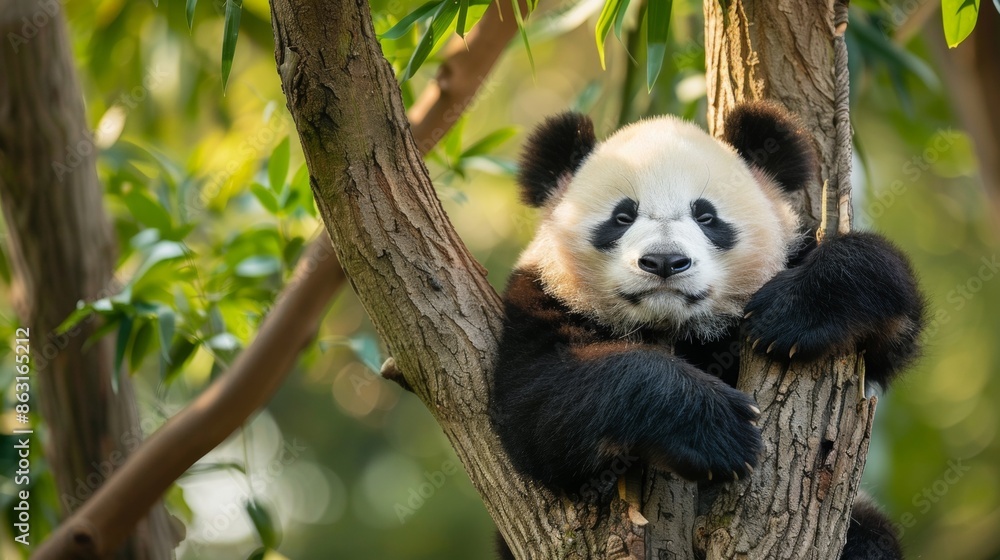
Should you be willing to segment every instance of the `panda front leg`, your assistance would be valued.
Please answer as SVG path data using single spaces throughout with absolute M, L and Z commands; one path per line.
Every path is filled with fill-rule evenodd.
M 723 479 L 746 476 L 756 463 L 762 447 L 759 430 L 754 424 L 759 411 L 750 397 L 673 355 L 652 347 L 639 348 L 616 344 L 595 344 L 563 350 L 518 368 L 497 368 L 493 400 L 491 404 L 494 426 L 517 467 L 543 483 L 572 493 L 581 491 L 580 485 L 613 466 L 613 462 L 633 455 L 692 480 Z
M 744 330 L 756 350 L 782 362 L 797 359 L 808 361 L 833 353 L 865 352 L 867 380 L 885 388 L 892 379 L 915 358 L 918 352 L 918 338 L 925 322 L 923 300 L 907 258 L 883 237 L 869 233 L 849 233 L 829 239 L 810 252 L 799 266 L 780 272 L 754 295 L 745 310 Z

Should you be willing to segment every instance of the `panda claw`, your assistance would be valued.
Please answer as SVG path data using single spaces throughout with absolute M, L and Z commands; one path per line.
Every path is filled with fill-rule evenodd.
M 761 341 L 763 339 L 758 339 L 752 343 L 752 350 L 755 350 L 758 345 Z
M 753 405 L 749 405 L 750 410 L 757 416 L 761 415 L 761 410 L 756 406 Z
M 797 343 L 795 343 L 791 348 L 789 354 L 789 359 L 792 359 L 797 352 L 798 350 Z
M 739 474 L 735 471 L 733 471 L 732 476 L 733 474 L 733 479 L 738 482 L 740 479 Z
M 713 475 L 712 471 L 708 471 L 707 474 L 707 480 L 711 481 L 713 479 Z
M 745 314 L 743 318 L 745 319 L 749 319 L 753 314 L 755 312 L 751 311 Z
M 767 354 L 770 354 L 776 345 L 777 341 L 773 341 L 768 347 L 766 351 Z
M 744 463 L 744 464 L 747 470 L 748 474 L 752 474 L 754 471 L 754 470 L 751 464 L 747 462 Z

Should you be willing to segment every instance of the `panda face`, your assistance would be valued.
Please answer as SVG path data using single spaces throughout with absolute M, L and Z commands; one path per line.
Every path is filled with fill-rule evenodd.
M 658 118 L 626 127 L 595 147 L 572 176 L 564 177 L 558 191 L 546 200 L 538 234 L 519 264 L 538 269 L 546 290 L 579 313 L 589 316 L 624 334 L 638 328 L 652 328 L 671 333 L 693 333 L 704 339 L 717 336 L 738 317 L 751 295 L 783 267 L 798 224 L 791 209 L 771 180 L 747 165 L 732 148 L 716 140 L 695 125 L 673 118 Z

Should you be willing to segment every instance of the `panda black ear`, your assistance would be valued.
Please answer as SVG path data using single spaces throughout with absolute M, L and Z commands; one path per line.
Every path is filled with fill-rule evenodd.
M 734 147 L 747 163 L 767 173 L 776 180 L 786 192 L 793 192 L 804 188 L 818 178 L 818 159 L 809 134 L 789 112 L 773 103 L 763 102 L 752 102 L 740 105 L 731 112 L 725 123 L 723 139 Z
M 537 127 L 527 140 L 523 150 L 517 179 L 522 189 L 522 198 L 525 203 L 534 207 L 540 207 L 559 189 L 560 182 L 571 177 L 594 148 L 596 142 L 592 120 L 587 116 L 579 113 L 567 112 L 547 119 L 544 123 Z

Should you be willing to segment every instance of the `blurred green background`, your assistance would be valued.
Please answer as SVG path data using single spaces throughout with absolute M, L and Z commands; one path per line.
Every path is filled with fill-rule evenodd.
M 251 339 L 306 244 L 320 227 L 301 167 L 303 160 L 276 74 L 267 1 L 245 0 L 231 77 L 224 93 L 219 68 L 225 2 L 200 2 L 189 32 L 182 2 L 71 1 L 65 7 L 91 124 L 101 154 L 98 165 L 120 245 L 118 278 L 139 281 L 158 313 L 132 304 L 105 316 L 113 330 L 128 316 L 133 321 L 128 366 L 133 369 L 147 434 L 198 394 Z M 928 44 L 940 28 L 939 14 L 905 42 L 892 39 L 904 7 L 884 2 L 855 2 L 851 24 L 852 116 L 857 135 L 854 182 L 856 226 L 881 231 L 910 253 L 932 306 L 924 360 L 881 401 L 863 488 L 882 502 L 903 531 L 910 558 L 1000 558 L 1000 384 L 994 374 L 1000 362 L 1000 282 L 987 264 L 1000 261 L 995 215 L 979 172 L 972 141 L 957 119 L 954 86 L 939 74 L 943 60 Z M 492 522 L 440 430 L 418 399 L 372 373 L 384 358 L 366 316 L 352 292 L 345 289 L 336 299 L 314 344 L 266 410 L 182 478 L 168 496 L 168 508 L 188 526 L 180 559 L 246 558 L 261 542 L 242 504 L 251 496 L 267 510 L 283 536 L 278 552 L 290 558 L 489 558 L 492 550 Z M 643 115 L 672 112 L 704 123 L 705 85 L 701 3 L 675 1 L 665 63 L 651 95 L 619 40 L 607 39 L 607 70 L 602 70 L 594 43 L 594 26 L 602 1 L 545 3 L 527 23 L 534 69 L 521 42 L 513 41 L 462 122 L 427 160 L 450 218 L 499 291 L 536 218 L 518 203 L 510 172 L 526 131 L 546 116 L 572 107 L 591 113 L 602 135 Z M 36 483 L 33 540 L 40 541 L 56 521 L 56 497 L 42 457 L 35 458 L 43 473 Z M 384 32 L 421 4 L 410 0 L 372 1 L 378 31 Z M 382 43 L 398 73 L 405 67 L 423 29 L 419 25 L 399 39 Z M 6 347 L 0 383 L 4 388 L 0 432 L 13 429 L 13 361 Z M 160 313 L 171 313 L 175 327 L 169 346 L 181 359 L 169 367 L 159 358 Z M 4 515 L 11 515 L 12 470 L 7 448 L 0 450 L 0 497 Z M 403 88 L 408 104 L 432 78 L 438 61 L 434 54 Z M 0 523 L 0 557 L 19 558 L 22 550 L 11 543 L 9 518 Z M 18 324 L 4 297 L 0 305 L 4 345 Z M 638 46 L 633 9 L 626 18 L 624 41 Z M 474 158 L 463 150 L 488 137 L 490 152 Z M 6 257 L 0 259 L 0 291 L 11 289 Z M 179 245 L 182 257 L 161 252 Z

